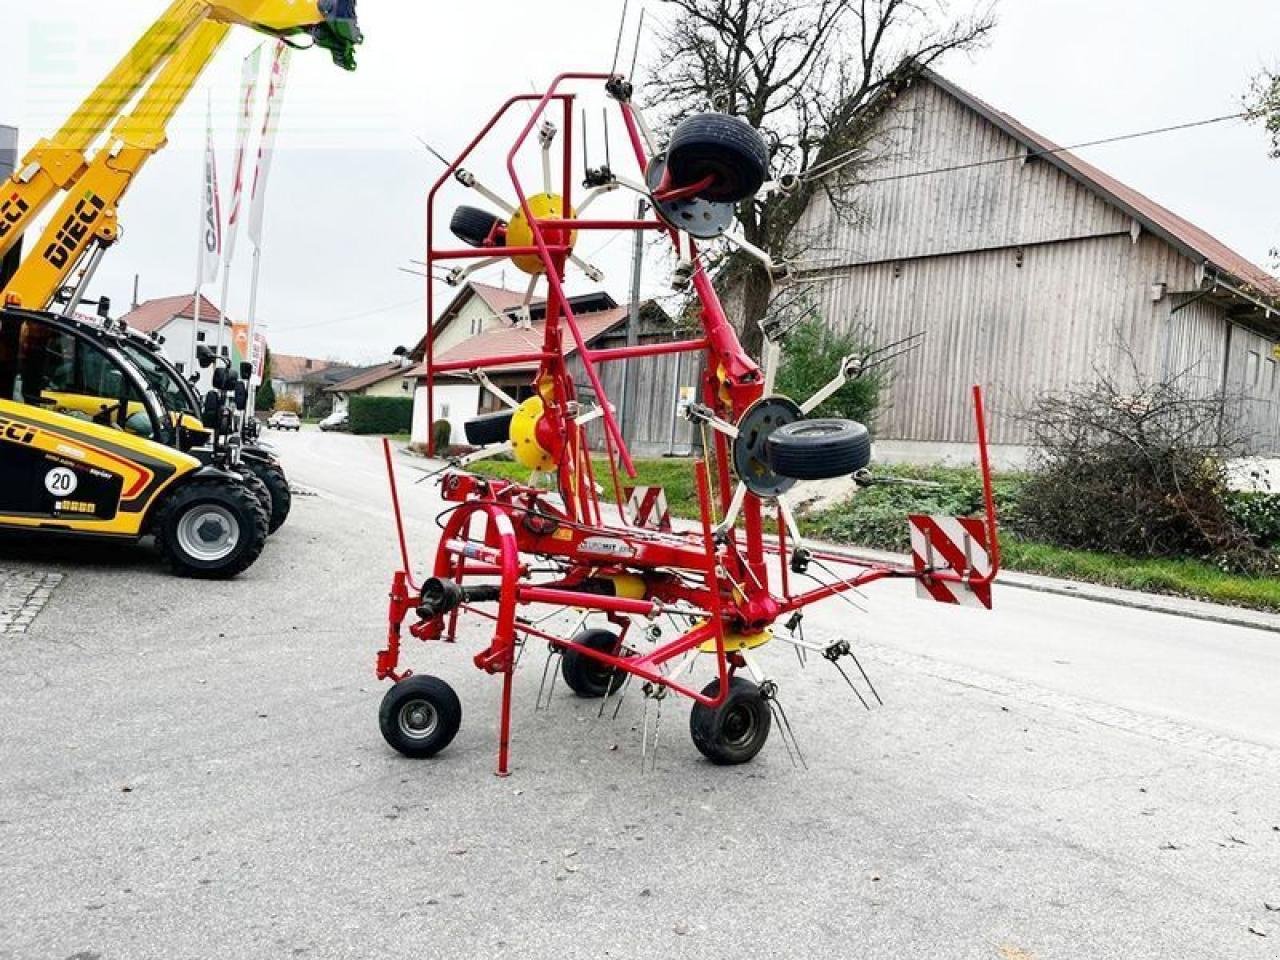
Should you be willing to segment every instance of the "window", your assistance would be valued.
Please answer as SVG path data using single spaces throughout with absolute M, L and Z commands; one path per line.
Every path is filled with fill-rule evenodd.
M 1268 358 L 1267 362 L 1268 376 L 1268 388 L 1270 392 L 1275 393 L 1280 383 L 1280 379 L 1278 379 L 1278 368 L 1280 368 L 1280 364 L 1277 364 L 1276 360 Z
M 206 333 L 202 331 L 197 333 L 196 340 L 197 338 L 197 342 L 201 343 L 205 342 L 206 338 Z
M 1259 353 L 1255 351 L 1249 351 L 1246 360 L 1246 366 L 1244 384 L 1246 388 L 1256 391 L 1259 385 L 1260 371 L 1260 364 L 1261 358 Z

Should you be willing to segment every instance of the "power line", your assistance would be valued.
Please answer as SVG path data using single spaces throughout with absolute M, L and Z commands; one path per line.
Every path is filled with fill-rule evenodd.
M 425 297 L 419 296 L 408 300 L 358 313 L 317 322 L 288 327 L 275 327 L 275 333 L 287 333 L 356 320 L 389 312 L 422 303 Z
M 977 168 L 1011 162 L 1028 160 L 1051 155 L 1132 140 L 1211 125 L 1244 118 L 1247 114 L 1242 112 L 1126 134 L 1059 147 L 1029 151 L 1026 155 L 1018 154 L 944 167 L 868 179 L 859 182 L 865 184 L 882 183 L 916 178 Z M 852 162 L 852 156 L 862 149 L 855 148 L 821 163 L 801 174 L 802 178 L 808 180 L 825 178 Z

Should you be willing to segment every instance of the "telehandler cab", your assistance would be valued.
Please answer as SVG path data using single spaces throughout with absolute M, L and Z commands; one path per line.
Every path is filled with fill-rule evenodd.
M 55 315 L 11 308 L 0 311 L 0 530 L 29 536 L 74 536 L 136 541 L 150 534 L 176 574 L 204 578 L 231 578 L 249 567 L 261 553 L 268 534 L 270 512 L 262 497 L 261 482 L 237 473 L 238 449 L 232 444 L 225 465 L 204 462 L 192 452 L 208 444 L 208 431 L 192 428 L 169 394 L 159 389 L 128 358 L 119 332 Z M 225 393 L 234 390 L 236 379 L 230 370 L 219 369 L 214 384 Z

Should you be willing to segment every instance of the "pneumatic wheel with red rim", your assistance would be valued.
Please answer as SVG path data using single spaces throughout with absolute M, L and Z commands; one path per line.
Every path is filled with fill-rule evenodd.
M 713 181 L 695 195 L 700 199 L 716 202 L 737 202 L 755 195 L 767 178 L 769 169 L 769 150 L 759 131 L 740 119 L 725 114 L 710 113 L 691 116 L 680 123 L 672 135 L 667 152 L 667 166 L 672 186 L 678 188 L 692 185 L 708 177 Z
M 404 756 L 415 758 L 433 757 L 450 744 L 460 728 L 462 713 L 460 701 L 452 687 L 440 678 L 428 675 L 414 675 L 399 681 L 385 694 L 379 710 L 379 722 L 381 733 L 388 744 Z
M 456 238 L 473 247 L 484 247 L 498 226 L 503 225 L 503 221 L 497 216 L 479 208 L 464 205 L 456 208 L 451 218 L 450 229 Z

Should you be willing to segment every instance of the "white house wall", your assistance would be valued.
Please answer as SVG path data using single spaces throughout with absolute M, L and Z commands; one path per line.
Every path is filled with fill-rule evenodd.
M 468 383 L 437 385 L 434 391 L 434 411 L 428 415 L 427 387 L 420 382 L 415 391 L 411 440 L 413 444 L 425 446 L 429 442 L 432 423 L 438 419 L 448 419 L 451 425 L 451 442 L 458 444 L 465 443 L 464 425 L 466 421 L 478 415 L 480 400 L 480 389 L 478 385 Z

